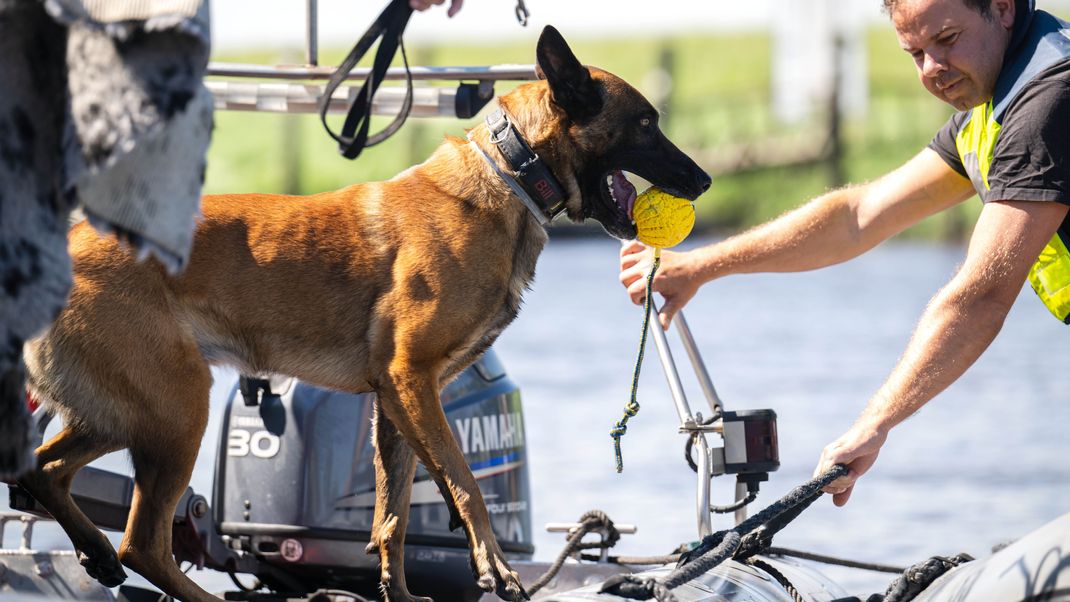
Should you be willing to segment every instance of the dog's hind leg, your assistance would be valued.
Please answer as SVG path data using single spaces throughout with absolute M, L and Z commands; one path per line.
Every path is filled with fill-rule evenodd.
M 463 522 L 469 542 L 472 562 L 479 587 L 485 591 L 494 591 L 503 599 L 517 602 L 528 599 L 518 576 L 509 566 L 494 535 L 484 501 L 478 485 L 450 428 L 442 409 L 434 378 L 423 371 L 392 368 L 392 382 L 397 391 L 390 391 L 388 386 L 380 389 L 380 399 L 383 412 L 400 430 L 445 494 L 449 495 Z
M 19 479 L 18 483 L 46 508 L 69 536 L 78 553 L 80 561 L 89 575 L 107 587 L 117 586 L 127 579 L 112 544 L 107 539 L 76 505 L 70 495 L 70 487 L 75 474 L 85 465 L 104 454 L 117 450 L 119 446 L 108 443 L 98 437 L 68 426 L 36 450 L 38 468 Z
M 378 399 L 374 402 L 373 427 L 374 462 L 376 482 L 376 499 L 370 543 L 367 548 L 368 553 L 379 552 L 381 563 L 381 586 L 386 599 L 392 602 L 431 602 L 430 598 L 412 596 L 408 591 L 404 571 L 404 540 L 407 526 L 412 484 L 416 466 L 416 458 L 412 449 L 392 422 L 385 416 Z
M 179 569 L 172 554 L 172 530 L 175 507 L 189 483 L 208 417 L 208 398 L 211 380 L 207 366 L 203 366 L 203 374 L 182 373 L 172 367 L 176 374 L 184 374 L 181 381 L 190 394 L 189 403 L 149 404 L 157 408 L 174 408 L 173 416 L 154 415 L 151 419 L 157 422 L 156 428 L 130 447 L 134 467 L 135 488 L 126 530 L 118 553 L 123 563 L 143 576 L 167 594 L 185 602 L 219 602 L 217 598 L 200 588 Z

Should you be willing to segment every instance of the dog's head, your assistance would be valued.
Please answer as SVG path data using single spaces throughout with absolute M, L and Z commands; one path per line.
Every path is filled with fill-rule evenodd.
M 567 214 L 574 222 L 590 218 L 599 221 L 610 235 L 628 240 L 637 236 L 631 213 L 637 191 L 623 174 L 629 171 L 671 194 L 693 200 L 708 189 L 712 178 L 665 137 L 658 125 L 658 112 L 637 90 L 621 79 L 602 70 L 581 65 L 557 29 L 546 26 L 537 44 L 537 70 L 543 81 L 523 86 L 500 100 L 537 153 L 547 162 L 568 193 Z

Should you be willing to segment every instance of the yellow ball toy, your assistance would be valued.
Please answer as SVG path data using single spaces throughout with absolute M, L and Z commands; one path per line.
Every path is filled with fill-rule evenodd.
M 695 213 L 693 205 L 689 200 L 671 195 L 655 187 L 650 187 L 637 197 L 633 209 L 633 216 L 637 229 L 637 239 L 646 245 L 657 248 L 670 248 L 680 243 L 690 234 L 695 222 Z

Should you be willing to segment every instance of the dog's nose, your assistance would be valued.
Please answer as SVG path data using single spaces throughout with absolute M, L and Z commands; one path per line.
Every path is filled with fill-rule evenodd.
M 712 183 L 712 179 L 710 175 L 702 171 L 698 181 L 699 187 L 703 193 L 707 191 L 710 187 Z

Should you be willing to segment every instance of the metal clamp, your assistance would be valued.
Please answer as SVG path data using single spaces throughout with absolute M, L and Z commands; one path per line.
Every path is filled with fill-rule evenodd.
M 571 535 L 584 526 L 580 523 L 547 523 L 545 528 L 547 532 L 556 533 L 567 533 Z M 637 531 L 637 526 L 632 524 L 616 524 L 615 522 L 613 526 L 619 534 L 635 534 Z M 591 532 L 599 535 L 602 542 L 606 541 L 609 535 L 608 529 L 602 528 Z M 600 557 L 600 562 L 608 562 L 609 547 L 602 547 Z M 573 555 L 578 557 L 579 552 Z
M 686 419 L 678 428 L 678 432 L 685 434 L 704 433 L 714 433 L 723 434 L 723 421 L 719 419 L 708 424 L 703 422 L 700 412 L 693 418 Z

